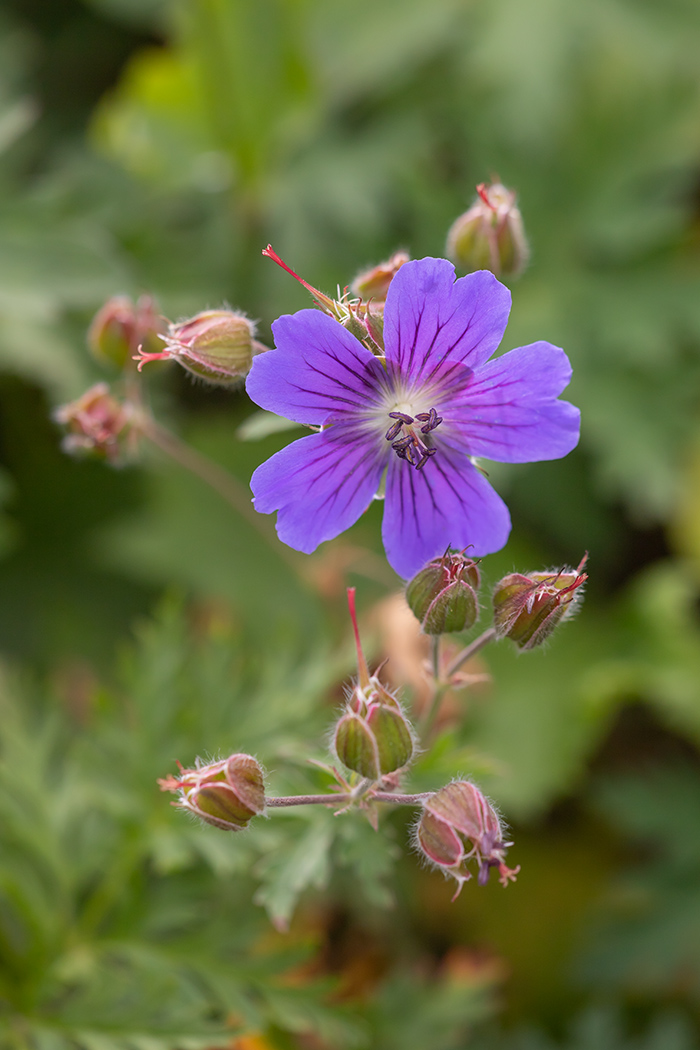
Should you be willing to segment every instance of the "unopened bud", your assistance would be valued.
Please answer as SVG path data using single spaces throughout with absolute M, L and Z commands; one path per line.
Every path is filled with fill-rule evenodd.
M 432 559 L 408 584 L 406 590 L 407 603 L 420 622 L 424 632 L 431 635 L 463 631 L 473 626 L 478 616 L 477 592 L 480 585 L 480 576 L 476 562 L 460 553 L 455 554 L 447 553 L 443 557 Z
M 488 185 L 482 184 L 477 187 L 477 198 L 469 209 L 456 220 L 448 232 L 446 250 L 447 256 L 467 272 L 485 268 L 497 275 L 517 275 L 523 270 L 529 257 L 529 250 L 525 236 L 521 214 L 515 203 L 517 194 L 498 183 Z
M 581 603 L 583 595 L 582 587 L 588 577 L 582 570 L 587 559 L 587 554 L 575 570 L 565 568 L 550 573 L 534 572 L 523 574 L 515 573 L 505 576 L 496 586 L 493 597 L 494 624 L 498 637 L 508 637 L 524 650 L 531 649 L 543 643 L 559 623 L 571 617 L 577 610 Z
M 334 734 L 334 747 L 339 760 L 348 768 L 364 777 L 375 781 L 406 766 L 413 756 L 414 746 L 412 731 L 398 701 L 374 675 L 370 676 L 360 642 L 354 606 L 354 589 L 348 589 L 348 599 L 358 655 L 358 680 L 348 699 L 345 712 L 338 721 Z
M 423 812 L 416 828 L 416 845 L 428 860 L 456 879 L 458 885 L 455 897 L 459 895 L 463 884 L 472 876 L 466 865 L 472 858 L 477 861 L 479 885 L 484 885 L 488 880 L 491 867 L 496 867 L 499 872 L 499 880 L 504 886 L 517 875 L 519 868 L 509 869 L 505 863 L 505 853 L 511 843 L 507 842 L 500 818 L 491 804 L 475 785 L 468 781 L 456 781 L 439 790 L 425 800 Z
M 137 433 L 131 426 L 132 420 L 129 408 L 111 395 L 107 383 L 98 383 L 86 391 L 81 397 L 54 410 L 53 417 L 56 422 L 66 427 L 68 431 L 62 441 L 62 447 L 65 452 L 79 456 L 86 456 L 106 460 L 115 465 L 133 451 L 133 440 Z
M 241 313 L 226 309 L 204 311 L 183 322 L 169 325 L 168 333 L 161 338 L 165 345 L 157 352 L 141 351 L 137 357 L 139 370 L 149 361 L 174 359 L 189 372 L 211 383 L 230 386 L 246 376 L 250 369 L 254 354 L 264 348 L 254 340 L 255 325 Z
M 88 345 L 94 357 L 102 364 L 109 364 L 122 370 L 141 347 L 145 353 L 154 352 L 162 348 L 161 336 L 166 328 L 165 320 L 156 313 L 153 298 L 143 295 L 135 304 L 127 297 L 118 296 L 108 300 L 95 316 L 88 331 Z
M 390 259 L 358 274 L 353 281 L 350 287 L 353 294 L 365 301 L 374 300 L 378 303 L 383 303 L 386 299 L 390 283 L 402 265 L 409 261 L 409 256 L 406 252 L 400 251 L 393 254 Z
M 182 771 L 178 777 L 171 776 L 158 780 L 161 790 L 177 792 L 180 797 L 173 804 L 192 813 L 208 823 L 225 830 L 237 831 L 246 827 L 251 818 L 264 812 L 265 798 L 262 768 L 252 756 L 245 754 L 235 754 L 224 760 Z

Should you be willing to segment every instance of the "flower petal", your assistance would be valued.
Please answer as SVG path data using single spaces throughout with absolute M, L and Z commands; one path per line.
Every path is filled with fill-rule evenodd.
M 315 309 L 305 309 L 294 314 L 281 316 L 272 326 L 277 348 L 256 356 L 246 382 L 247 393 L 260 407 L 301 423 L 322 424 L 332 417 L 364 409 L 380 401 L 381 392 L 386 386 L 386 373 L 377 359 L 337 321 Z
M 278 509 L 277 531 L 281 540 L 290 546 L 305 553 L 312 553 L 321 542 L 335 537 L 353 524 L 367 508 L 379 486 L 387 455 L 385 449 L 368 439 L 367 435 L 352 424 L 339 423 L 326 431 L 299 439 L 278 452 L 256 469 L 251 479 L 255 509 L 264 514 Z
M 447 260 L 427 258 L 405 263 L 393 278 L 388 291 L 384 317 L 384 336 L 389 374 L 400 373 L 405 382 L 430 380 L 435 370 L 444 362 L 460 362 L 474 369 L 487 360 L 496 350 L 503 336 L 509 315 L 511 298 L 509 290 L 488 271 L 477 271 L 455 281 L 454 267 Z
M 417 470 L 398 458 L 391 458 L 387 477 L 385 510 L 383 521 L 383 540 L 389 562 L 398 574 L 405 578 L 412 576 L 430 559 L 444 553 L 449 546 L 459 549 L 469 547 L 469 554 L 479 556 L 499 550 L 505 545 L 510 531 L 510 516 L 505 504 L 471 462 L 463 450 L 443 444 L 422 470 Z
M 559 458 L 571 451 L 579 442 L 580 412 L 570 403 L 556 399 L 571 378 L 571 366 L 564 351 L 546 342 L 538 342 L 514 350 L 486 364 L 475 373 L 452 406 L 452 419 L 466 439 L 470 454 L 505 462 L 527 462 Z

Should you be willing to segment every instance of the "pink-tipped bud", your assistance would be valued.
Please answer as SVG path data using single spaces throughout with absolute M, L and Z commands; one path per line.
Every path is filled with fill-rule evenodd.
M 478 617 L 478 605 L 477 594 L 480 584 L 480 575 L 476 561 L 460 553 L 448 553 L 442 557 L 433 559 L 409 581 L 406 590 L 407 603 L 421 624 L 423 631 L 431 635 L 436 635 L 467 630 L 475 623 Z
M 478 863 L 478 884 L 485 885 L 492 867 L 498 868 L 499 879 L 504 886 L 517 875 L 519 868 L 511 869 L 505 865 L 505 852 L 511 844 L 505 840 L 504 829 L 497 813 L 491 804 L 475 785 L 467 781 L 456 781 L 439 790 L 425 800 L 422 815 L 416 828 L 416 846 L 429 861 L 457 880 L 458 886 L 455 897 L 460 893 L 463 883 L 472 876 L 466 865 L 473 859 Z
M 404 768 L 413 756 L 414 742 L 410 724 L 405 716 L 397 699 L 374 675 L 370 675 L 361 646 L 355 611 L 355 591 L 352 587 L 348 592 L 348 601 L 355 638 L 358 663 L 358 680 L 348 698 L 345 711 L 336 725 L 333 742 L 337 757 L 346 767 L 373 781 Z
M 253 817 L 264 812 L 265 800 L 263 773 L 259 764 L 252 756 L 245 754 L 235 754 L 224 760 L 184 771 L 177 777 L 169 776 L 158 781 L 161 790 L 177 792 L 180 798 L 173 804 L 192 813 L 208 823 L 224 830 L 239 831 L 246 827 Z
M 567 567 L 550 573 L 532 572 L 526 574 L 512 573 L 500 580 L 493 593 L 494 626 L 499 637 L 508 637 L 524 650 L 531 649 L 543 643 L 560 623 L 569 618 L 576 612 L 583 598 L 582 588 L 588 576 L 582 571 L 587 559 L 587 554 L 575 571 Z
M 161 335 L 165 332 L 166 324 L 163 318 L 157 314 L 153 299 L 148 296 L 141 296 L 135 305 L 128 297 L 117 296 L 107 301 L 94 317 L 89 329 L 87 339 L 90 351 L 99 362 L 123 369 L 141 347 L 146 354 L 162 349 Z
M 523 271 L 529 257 L 529 250 L 525 236 L 521 214 L 515 203 L 517 194 L 497 182 L 489 185 L 482 184 L 477 187 L 477 197 L 471 207 L 454 222 L 447 235 L 446 255 L 465 271 L 489 269 L 496 275 L 516 275 Z
M 86 391 L 81 397 L 54 410 L 53 417 L 56 422 L 66 427 L 68 432 L 62 440 L 62 450 L 73 455 L 91 457 L 109 461 L 115 466 L 133 450 L 129 446 L 136 435 L 131 425 L 131 414 L 128 407 L 112 396 L 106 383 L 98 383 Z
M 219 385 L 232 385 L 244 378 L 250 369 L 254 355 L 264 348 L 254 340 L 255 326 L 243 313 L 225 309 L 203 311 L 186 321 L 170 325 L 167 335 L 163 336 L 160 349 L 156 352 L 141 350 L 137 356 L 139 370 L 148 362 L 156 360 L 175 360 L 189 372 L 208 382 Z
M 365 301 L 373 300 L 382 304 L 386 299 L 390 283 L 398 271 L 410 258 L 406 252 L 400 251 L 393 254 L 390 259 L 358 274 L 351 284 L 351 293 Z

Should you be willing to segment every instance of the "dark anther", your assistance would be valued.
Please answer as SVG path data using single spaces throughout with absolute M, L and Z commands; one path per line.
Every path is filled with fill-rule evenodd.
M 431 408 L 429 413 L 421 413 L 421 415 L 416 417 L 417 419 L 426 420 L 425 425 L 421 427 L 421 433 L 428 433 L 437 427 L 443 420 L 443 418 L 438 416 L 435 409 Z
M 410 446 L 414 443 L 414 439 L 412 435 L 409 435 L 393 443 L 392 448 L 397 451 L 403 450 Z
M 421 458 L 415 465 L 416 469 L 418 470 L 422 469 L 432 456 L 436 454 L 437 449 L 433 448 L 424 448 L 423 454 Z
M 405 413 L 400 412 L 390 412 L 388 417 L 398 420 L 407 425 L 413 423 L 414 421 L 413 417 Z
M 403 426 L 403 422 L 399 420 L 390 427 L 385 434 L 386 440 L 391 441 L 397 437 Z

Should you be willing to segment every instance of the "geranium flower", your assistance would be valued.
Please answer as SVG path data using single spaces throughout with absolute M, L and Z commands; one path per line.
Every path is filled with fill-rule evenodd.
M 383 485 L 385 500 L 382 534 L 388 560 L 398 574 L 407 578 L 449 546 L 480 556 L 503 548 L 511 528 L 509 511 L 475 464 L 476 456 L 504 462 L 525 462 L 561 458 L 576 446 L 579 434 L 579 410 L 558 398 L 572 374 L 564 351 L 542 340 L 489 361 L 502 339 L 510 309 L 510 292 L 488 271 L 478 271 L 455 281 L 453 266 L 445 260 L 428 258 L 403 264 L 390 284 L 384 314 L 385 359 L 378 358 L 333 318 L 313 308 L 280 317 L 272 326 L 277 348 L 256 357 L 246 383 L 249 396 L 261 407 L 299 423 L 320 426 L 320 431 L 295 441 L 262 464 L 251 477 L 255 508 L 262 513 L 278 511 L 277 531 L 284 543 L 308 554 L 355 523 Z

